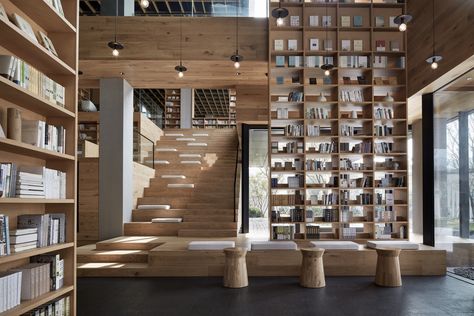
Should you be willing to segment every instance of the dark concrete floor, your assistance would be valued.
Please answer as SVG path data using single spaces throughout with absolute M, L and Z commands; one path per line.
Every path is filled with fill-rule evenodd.
M 474 315 L 474 286 L 448 276 L 446 277 L 404 277 L 402 288 L 381 288 L 373 285 L 372 278 L 360 277 L 326 277 L 326 287 L 322 289 L 306 289 L 299 287 L 297 278 L 250 278 L 250 287 L 242 289 L 226 289 L 221 286 L 221 278 L 79 278 L 78 283 L 78 316 L 137 315 L 160 315 L 169 316 L 180 315 L 193 316 L 204 315 L 219 316 L 306 315 L 378 315 L 382 316 L 397 315 Z

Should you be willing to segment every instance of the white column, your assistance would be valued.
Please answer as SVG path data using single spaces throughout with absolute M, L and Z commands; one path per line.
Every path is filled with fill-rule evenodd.
M 418 234 L 423 234 L 423 154 L 422 143 L 423 139 L 422 130 L 422 120 L 420 119 L 412 123 L 412 152 L 413 156 L 412 167 L 412 188 L 411 186 L 412 194 L 412 223 L 413 233 Z
M 131 221 L 131 214 L 133 206 L 133 89 L 128 82 L 120 78 L 100 79 L 100 111 L 99 184 L 99 236 L 100 240 L 108 239 L 123 235 L 123 223 Z
M 181 104 L 180 117 L 181 121 L 180 126 L 182 128 L 192 128 L 192 119 L 194 111 L 194 90 L 189 88 L 183 88 L 180 93 L 181 95 Z

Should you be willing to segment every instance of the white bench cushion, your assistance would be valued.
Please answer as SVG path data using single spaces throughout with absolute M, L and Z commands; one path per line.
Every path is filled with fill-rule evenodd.
M 404 250 L 418 250 L 419 248 L 419 244 L 407 241 L 385 240 L 383 241 L 367 241 L 367 247 L 375 249 L 380 248 L 398 248 Z
M 153 218 L 152 221 L 152 223 L 178 223 L 182 222 L 182 218 Z
M 315 247 L 324 249 L 329 250 L 359 250 L 359 244 L 349 241 L 312 241 L 311 244 Z
M 291 241 L 252 241 L 251 244 L 251 249 L 254 250 L 295 250 L 297 249 L 297 245 L 295 242 Z
M 233 241 L 190 241 L 188 245 L 188 250 L 222 250 L 226 248 L 235 248 L 235 242 Z

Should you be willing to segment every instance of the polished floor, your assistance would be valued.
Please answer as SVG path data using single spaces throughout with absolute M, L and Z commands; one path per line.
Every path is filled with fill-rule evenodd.
M 322 289 L 305 289 L 298 286 L 297 278 L 250 278 L 250 287 L 242 289 L 226 289 L 221 286 L 221 278 L 78 278 L 78 316 L 104 315 L 112 315 L 116 316 L 127 315 L 161 315 L 172 316 L 176 315 L 249 316 L 337 315 L 431 315 L 474 315 L 474 286 L 448 276 L 446 277 L 404 277 L 402 288 L 381 288 L 374 285 L 371 278 L 363 277 L 331 277 L 326 279 L 327 286 Z

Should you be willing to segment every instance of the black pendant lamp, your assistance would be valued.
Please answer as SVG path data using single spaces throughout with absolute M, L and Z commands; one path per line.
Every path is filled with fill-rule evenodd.
M 239 69 L 240 68 L 240 64 L 243 59 L 243 56 L 239 54 L 239 16 L 240 0 L 239 0 L 236 5 L 236 49 L 234 54 L 230 57 L 230 58 L 232 62 L 233 60 L 235 69 Z
M 273 16 L 276 20 L 277 26 L 282 26 L 284 22 L 284 18 L 288 16 L 289 15 L 289 11 L 285 8 L 282 8 L 281 5 L 281 0 L 280 0 L 278 8 L 273 9 L 272 12 L 272 18 Z
M 334 65 L 330 63 L 328 63 L 328 58 L 326 57 L 328 56 L 324 57 L 324 64 L 320 67 L 323 71 L 324 69 L 324 75 L 326 76 L 330 76 L 330 72 L 334 67 Z M 327 22 L 325 26 L 326 30 L 326 39 L 325 43 L 329 42 L 328 41 L 328 30 L 329 26 Z M 328 16 L 328 6 L 327 2 L 325 6 L 326 8 L 326 16 Z M 324 49 L 326 50 L 326 46 Z
M 436 46 L 435 35 L 435 0 L 433 0 L 432 3 L 432 33 L 433 45 L 432 43 L 433 52 L 432 56 L 427 59 L 426 58 L 426 62 L 431 65 L 429 66 L 435 71 L 438 67 L 438 62 L 442 60 L 442 56 L 436 54 L 435 50 Z
M 179 22 L 180 20 L 180 58 L 179 65 L 176 66 L 175 69 L 177 71 L 179 79 L 184 77 L 184 72 L 188 71 L 187 70 L 187 69 L 182 63 L 182 20 L 183 16 L 181 16 Z
M 120 53 L 119 51 L 123 49 L 124 49 L 124 45 L 117 40 L 117 28 L 118 8 L 118 0 L 116 0 L 116 10 L 115 21 L 114 40 L 109 42 L 108 43 L 108 47 L 112 49 L 112 55 L 116 57 L 118 57 Z

